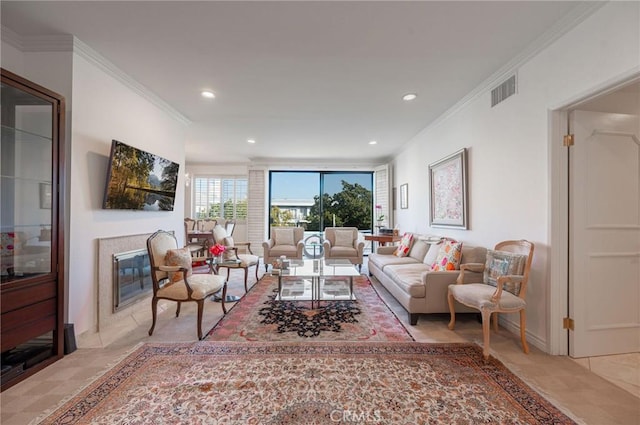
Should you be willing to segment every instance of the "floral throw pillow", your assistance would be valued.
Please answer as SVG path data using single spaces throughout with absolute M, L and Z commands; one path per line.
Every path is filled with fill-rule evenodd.
M 394 252 L 394 255 L 398 257 L 406 257 L 410 251 L 413 241 L 413 234 L 406 232 L 403 236 L 398 246 Z
M 441 245 L 436 260 L 432 266 L 432 271 L 441 271 L 458 270 L 460 265 L 461 255 L 462 243 L 449 240 L 444 240 Z
M 192 259 L 191 254 L 188 248 L 182 248 L 180 249 L 172 249 L 168 250 L 165 256 L 165 262 L 167 266 L 178 266 L 183 267 L 187 269 L 187 276 L 192 276 Z M 174 283 L 183 280 L 184 276 L 182 271 L 178 272 L 169 272 L 169 279 L 171 283 Z

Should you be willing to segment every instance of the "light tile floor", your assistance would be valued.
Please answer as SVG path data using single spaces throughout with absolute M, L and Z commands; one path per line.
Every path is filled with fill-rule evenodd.
M 501 328 L 498 333 L 492 333 L 491 347 L 493 354 L 522 379 L 579 423 L 598 425 L 640 425 L 640 399 L 638 395 L 638 356 L 621 356 L 604 365 L 607 359 L 601 358 L 583 359 L 575 361 L 565 356 L 550 356 L 531 346 L 531 352 L 526 356 L 522 351 L 518 337 Z M 4 425 L 24 425 L 57 406 L 63 400 L 71 396 L 117 362 L 138 344 L 144 342 L 172 342 L 195 341 L 195 303 L 185 303 L 179 318 L 175 318 L 172 305 L 160 314 L 154 335 L 149 337 L 147 333 L 150 323 L 150 312 L 135 315 L 126 325 L 102 333 L 97 337 L 86 339 L 78 350 L 31 377 L 0 394 L 1 402 L 0 422 Z M 374 286 L 417 341 L 424 342 L 473 342 L 481 344 L 482 338 L 481 327 L 474 315 L 458 315 L 455 332 L 447 329 L 448 314 L 421 316 L 416 326 L 410 326 L 403 308 L 373 279 Z M 205 308 L 203 329 L 211 329 L 222 315 L 219 303 L 208 302 Z M 232 275 L 229 292 L 239 294 L 243 293 L 242 283 Z M 607 378 L 598 375 L 603 370 Z M 261 266 L 260 275 L 265 271 Z M 368 273 L 363 266 L 363 274 Z M 620 385 L 614 385 L 609 379 Z

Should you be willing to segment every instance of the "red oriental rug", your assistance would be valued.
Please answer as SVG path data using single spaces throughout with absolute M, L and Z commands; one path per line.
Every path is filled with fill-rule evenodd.
M 322 307 L 313 309 L 310 302 L 274 301 L 277 291 L 277 277 L 266 276 L 256 283 L 249 291 L 216 325 L 205 338 L 206 340 L 227 341 L 343 341 L 413 341 L 412 337 L 380 297 L 366 276 L 362 275 L 354 278 L 355 301 L 338 301 L 322 302 Z
M 427 344 L 412 342 L 307 342 L 301 343 L 257 342 L 251 343 L 201 341 L 188 344 L 147 344 L 143 345 L 44 419 L 40 424 L 225 424 L 386 424 L 575 424 L 570 418 L 534 391 L 493 357 L 484 363 L 480 347 L 470 344 Z

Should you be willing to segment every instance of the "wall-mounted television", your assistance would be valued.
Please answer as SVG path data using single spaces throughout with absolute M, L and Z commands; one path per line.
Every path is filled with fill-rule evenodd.
M 112 140 L 106 185 L 103 202 L 103 209 L 143 210 L 152 211 L 173 211 L 174 203 L 178 178 L 179 164 L 116 140 Z

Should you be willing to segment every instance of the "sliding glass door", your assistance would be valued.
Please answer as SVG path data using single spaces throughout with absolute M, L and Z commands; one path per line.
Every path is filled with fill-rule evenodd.
M 351 226 L 367 232 L 372 230 L 373 182 L 373 172 L 327 172 L 305 171 L 270 171 L 270 194 L 269 201 L 271 226 L 303 226 L 309 234 L 321 235 L 326 227 L 335 226 Z

